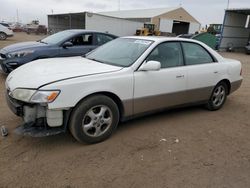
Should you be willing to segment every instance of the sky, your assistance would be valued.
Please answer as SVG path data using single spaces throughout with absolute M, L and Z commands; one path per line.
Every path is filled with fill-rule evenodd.
M 120 10 L 142 9 L 153 8 L 176 7 L 181 5 L 184 8 L 193 16 L 203 25 L 211 23 L 223 23 L 224 11 L 227 7 L 228 0 L 119 0 L 52 0 L 0 0 L 0 21 L 4 21 L 13 22 L 17 20 L 17 13 L 19 20 L 23 23 L 28 23 L 35 19 L 39 20 L 41 24 L 47 24 L 47 15 L 50 14 L 66 13 L 79 12 L 89 11 L 93 12 L 112 11 L 122 9 Z M 229 0 L 229 8 L 250 8 L 250 0 Z

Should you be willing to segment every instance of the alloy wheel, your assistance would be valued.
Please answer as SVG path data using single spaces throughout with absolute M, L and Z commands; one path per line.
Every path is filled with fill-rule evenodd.
M 100 106 L 96 106 L 87 111 L 87 112 L 84 117 L 82 122 L 82 126 L 84 133 L 91 137 L 98 137 L 104 134 L 109 129 L 112 124 L 113 115 L 111 110 L 110 109 L 110 108 L 105 105 L 98 105 Z

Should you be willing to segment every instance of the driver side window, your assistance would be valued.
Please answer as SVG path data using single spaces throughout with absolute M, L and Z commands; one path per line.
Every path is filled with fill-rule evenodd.
M 93 45 L 93 35 L 91 34 L 84 34 L 76 36 L 69 40 L 69 43 L 70 41 L 73 45 L 74 46 L 78 46 L 89 45 Z
M 183 57 L 181 48 L 180 43 L 176 42 L 166 42 L 168 43 L 163 43 L 158 45 L 151 53 L 148 57 L 146 61 L 151 61 L 151 60 L 160 62 L 161 64 L 161 68 L 165 68 L 181 66 L 183 65 Z

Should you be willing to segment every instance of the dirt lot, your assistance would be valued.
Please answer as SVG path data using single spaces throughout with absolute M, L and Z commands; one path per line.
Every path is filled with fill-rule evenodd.
M 88 187 L 136 187 L 193 188 L 241 188 L 250 187 L 250 99 L 250 56 L 236 53 L 223 53 L 224 56 L 241 60 L 243 64 L 244 81 L 240 90 L 230 96 L 223 109 L 216 112 L 210 112 L 200 107 L 193 107 L 169 111 L 124 123 L 120 126 L 112 138 L 102 143 L 94 145 L 82 145 L 78 143 L 68 134 L 44 138 L 34 138 L 18 136 L 12 133 L 15 127 L 22 121 L 10 112 L 5 103 L 4 94 L 4 86 L 5 76 L 0 75 L 0 126 L 7 126 L 10 132 L 9 136 L 5 138 L 0 137 L 0 187 Z M 0 47 L 17 41 L 34 40 L 41 36 L 31 36 L 20 34 L 4 42 L 0 41 Z

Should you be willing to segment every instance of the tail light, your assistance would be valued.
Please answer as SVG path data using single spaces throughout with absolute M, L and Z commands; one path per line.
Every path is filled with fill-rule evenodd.
M 13 30 L 9 27 L 8 28 L 9 30 Z
M 243 71 L 241 66 L 240 76 L 242 76 L 242 73 Z

